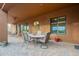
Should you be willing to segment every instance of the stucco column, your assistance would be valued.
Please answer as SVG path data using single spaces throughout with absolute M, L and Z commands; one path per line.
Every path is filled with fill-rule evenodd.
M 0 11 L 0 44 L 1 42 L 6 43 L 8 40 L 8 35 L 7 22 L 8 18 L 6 13 L 1 10 Z
M 18 32 L 17 26 L 18 27 L 16 23 L 16 36 Z
M 17 24 L 17 35 L 20 36 L 21 34 L 21 25 L 19 24 Z

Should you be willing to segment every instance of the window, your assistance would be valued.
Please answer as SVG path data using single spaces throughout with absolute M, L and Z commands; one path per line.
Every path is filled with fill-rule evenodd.
M 66 17 L 64 17 L 66 16 L 62 17 L 50 18 L 50 28 L 52 33 L 59 34 L 65 34 L 66 32 Z
M 22 24 L 21 27 L 21 31 L 29 31 L 29 25 L 27 24 Z

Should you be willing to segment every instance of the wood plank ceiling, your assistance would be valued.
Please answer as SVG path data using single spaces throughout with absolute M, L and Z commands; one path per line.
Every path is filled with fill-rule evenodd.
M 15 4 L 11 3 L 13 4 L 9 3 L 11 4 L 6 4 L 3 10 L 6 12 L 7 10 L 8 12 L 8 14 L 12 16 L 17 18 L 19 20 L 30 19 L 28 18 L 36 17 L 40 15 L 44 14 L 55 11 L 56 10 L 57 10 L 69 7 L 77 4 L 63 4 L 49 3 L 29 3 L 23 4 L 20 3 L 18 4 L 19 3 Z M 0 5 L 1 7 L 1 3 Z

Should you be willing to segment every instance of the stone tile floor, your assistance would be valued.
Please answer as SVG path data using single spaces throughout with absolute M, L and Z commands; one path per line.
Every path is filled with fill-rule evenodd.
M 9 36 L 9 39 L 8 37 L 9 42 L 8 46 L 0 46 L 0 56 L 78 56 L 79 54 L 79 50 L 75 49 L 73 45 L 66 43 L 57 43 L 49 42 L 48 45 L 48 49 L 44 49 L 40 48 L 40 44 L 32 43 L 32 41 L 29 45 L 25 44 L 24 45 L 23 38 L 21 37 L 17 37 L 15 36 L 11 37 L 13 36 Z

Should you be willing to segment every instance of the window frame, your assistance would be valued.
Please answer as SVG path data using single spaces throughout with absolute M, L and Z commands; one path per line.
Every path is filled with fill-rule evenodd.
M 21 29 L 22 27 L 21 31 L 29 31 L 27 29 L 27 25 L 28 26 L 30 25 L 26 23 L 25 24 L 21 24 Z M 26 27 L 26 29 L 25 28 L 23 27 Z
M 67 27 L 66 26 L 66 20 L 67 22 L 66 17 L 67 16 L 60 16 L 58 17 L 50 18 L 50 32 L 53 33 L 52 26 L 54 24 L 56 23 L 54 23 L 52 24 L 52 19 L 58 18 L 57 19 L 61 17 L 64 17 L 65 18 L 64 22 L 61 22 L 60 20 L 60 23 L 59 22 L 58 20 L 57 23 L 56 22 L 58 28 L 59 25 L 57 24 L 64 24 L 65 24 L 64 27 L 65 25 L 65 29 L 64 33 L 59 33 L 57 28 L 57 33 L 55 33 L 53 34 L 64 35 L 66 34 Z

